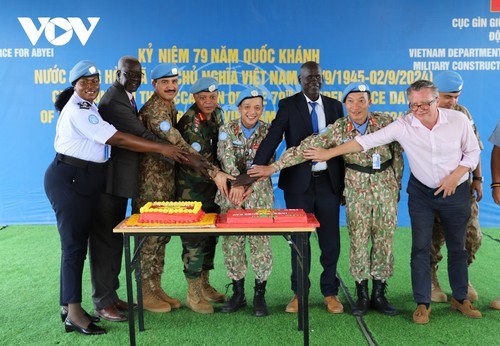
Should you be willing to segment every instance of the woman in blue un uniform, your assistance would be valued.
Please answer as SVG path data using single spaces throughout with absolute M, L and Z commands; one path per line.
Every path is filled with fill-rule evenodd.
M 107 331 L 93 323 L 100 320 L 86 313 L 81 306 L 82 296 L 82 276 L 87 250 L 87 245 L 92 217 L 96 211 L 97 199 L 104 183 L 106 162 L 110 155 L 111 145 L 139 152 L 156 152 L 177 161 L 186 161 L 185 154 L 174 146 L 150 141 L 117 131 L 114 127 L 102 119 L 94 102 L 99 93 L 100 85 L 99 73 L 93 62 L 84 60 L 77 63 L 69 73 L 69 80 L 72 85 L 59 94 L 54 106 L 60 113 L 57 124 L 54 145 L 57 154 L 47 169 L 44 180 L 45 191 L 55 213 L 61 241 L 60 302 L 62 307 L 61 317 L 64 322 L 66 332 L 76 331 L 86 335 L 103 334 Z

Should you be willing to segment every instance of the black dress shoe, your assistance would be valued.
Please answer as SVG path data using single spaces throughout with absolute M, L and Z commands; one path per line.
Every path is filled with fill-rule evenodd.
M 85 328 L 79 326 L 74 323 L 68 318 L 65 321 L 64 326 L 65 324 L 65 330 L 67 333 L 75 331 L 85 335 L 93 335 L 106 334 L 107 332 L 105 329 L 98 326 L 91 322 L 88 326 L 89 327 Z
M 64 307 L 61 307 L 61 319 L 64 323 L 68 315 L 68 311 L 66 307 L 62 306 Z M 100 318 L 97 316 L 93 316 L 85 312 L 85 316 L 92 322 L 95 323 L 100 322 Z

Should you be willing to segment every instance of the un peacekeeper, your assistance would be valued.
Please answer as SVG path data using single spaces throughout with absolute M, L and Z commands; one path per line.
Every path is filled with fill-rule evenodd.
M 260 120 L 264 110 L 262 90 L 251 86 L 241 92 L 236 102 L 240 113 L 240 119 L 236 119 L 222 126 L 219 131 L 219 139 L 217 156 L 221 164 L 222 170 L 234 176 L 245 173 L 252 163 L 260 144 L 267 134 L 269 125 Z M 229 313 L 234 312 L 246 305 L 244 286 L 247 269 L 246 244 L 247 238 L 250 248 L 250 260 L 255 276 L 255 281 L 253 307 L 253 314 L 258 317 L 269 315 L 265 295 L 267 281 L 272 269 L 272 254 L 270 240 L 270 236 L 250 236 L 232 235 L 223 237 L 223 246 L 224 260 L 227 271 L 227 276 L 232 279 L 233 289 L 233 296 L 221 307 L 221 312 Z M 221 213 L 226 213 L 230 209 L 269 209 L 273 207 L 274 199 L 274 193 L 270 178 L 256 182 L 246 190 L 243 186 L 231 188 L 228 198 L 218 191 L 215 201 L 221 208 Z
M 465 245 L 468 255 L 468 266 L 472 264 L 482 241 L 482 234 L 479 223 L 478 214 L 478 202 L 482 199 L 483 191 L 483 178 L 481 168 L 481 160 L 469 179 L 471 190 L 471 214 L 467 224 L 466 239 Z M 451 71 L 445 71 L 435 76 L 434 82 L 439 91 L 439 107 L 443 108 L 456 110 L 465 114 L 470 121 L 481 150 L 485 149 L 479 137 L 478 130 L 468 109 L 457 102 L 461 94 L 463 85 L 463 79 L 457 72 Z M 441 250 L 445 241 L 439 217 L 436 215 L 433 229 L 430 256 L 430 260 L 432 280 L 431 302 L 447 302 L 447 297 L 440 287 L 437 274 L 438 266 L 443 257 Z M 468 286 L 467 297 L 472 303 L 478 300 L 478 294 L 469 280 Z
M 218 93 L 218 83 L 214 78 L 204 77 L 197 80 L 192 86 L 190 90 L 194 97 L 195 102 L 178 121 L 177 128 L 187 143 L 215 166 L 219 166 L 217 159 L 217 151 L 218 129 L 223 123 L 223 112 L 217 103 Z M 181 236 L 183 248 L 182 258 L 184 265 L 184 273 L 188 283 L 188 289 L 186 301 L 186 305 L 192 310 L 199 313 L 213 313 L 214 309 L 210 302 L 216 302 L 220 303 L 225 301 L 225 295 L 216 291 L 209 283 L 209 271 L 214 269 L 214 258 L 217 241 L 217 236 L 196 236 Z M 177 169 L 176 190 L 177 201 L 202 201 L 202 209 L 207 213 L 217 213 L 221 210 L 214 201 L 217 187 L 212 181 L 208 181 L 202 176 L 179 165 Z
M 393 274 L 393 235 L 397 225 L 397 207 L 404 164 L 401 145 L 394 142 L 362 152 L 352 153 L 343 155 L 346 168 L 344 196 L 346 201 L 346 215 L 350 239 L 350 272 L 355 281 L 358 300 L 353 308 L 353 314 L 357 316 L 364 315 L 370 306 L 381 313 L 392 316 L 398 313 L 396 309 L 390 305 L 385 296 L 386 282 Z M 279 160 L 269 166 L 259 166 L 251 169 L 263 176 L 267 176 L 279 170 L 307 161 L 303 156 L 304 150 L 313 147 L 330 148 L 341 144 L 358 136 L 374 132 L 388 125 L 394 120 L 386 114 L 369 112 L 370 100 L 370 87 L 363 83 L 350 83 L 343 92 L 343 100 L 348 116 L 337 120 L 334 124 L 329 125 L 316 136 L 310 136 L 303 140 L 299 146 L 289 148 Z M 369 278 L 373 280 L 371 299 L 369 301 L 368 283 Z M 369 247 L 370 239 L 372 244 L 371 251 Z
M 151 76 L 154 93 L 141 109 L 139 113 L 139 118 L 147 129 L 160 138 L 205 161 L 190 145 L 186 143 L 175 127 L 177 120 L 177 112 L 174 101 L 178 91 L 178 69 L 176 65 L 166 63 L 157 65 L 151 72 Z M 180 307 L 182 303 L 177 299 L 170 297 L 161 286 L 161 279 L 164 267 L 165 247 L 171 237 L 162 236 L 158 237 L 151 236 L 146 238 L 145 242 L 141 250 L 141 267 L 144 309 L 155 312 L 167 312 Z M 170 201 L 175 200 L 175 162 L 164 160 L 157 155 L 144 154 L 140 157 L 139 168 L 139 195 L 133 202 L 133 207 L 135 214 L 146 202 L 161 201 Z M 211 174 L 225 175 L 217 167 L 209 164 Z

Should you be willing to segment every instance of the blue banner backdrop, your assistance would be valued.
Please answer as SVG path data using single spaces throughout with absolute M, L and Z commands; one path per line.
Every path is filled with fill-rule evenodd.
M 55 219 L 43 189 L 44 171 L 54 155 L 53 141 L 57 116 L 52 104 L 58 92 L 68 86 L 68 72 L 77 61 L 87 59 L 95 61 L 101 70 L 101 94 L 114 82 L 117 62 L 122 55 L 136 55 L 142 63 L 145 75 L 136 98 L 140 107 L 153 91 L 149 77 L 151 69 L 158 63 L 175 62 L 181 70 L 181 85 L 176 102 L 181 114 L 192 102 L 188 87 L 200 76 L 214 76 L 221 84 L 219 101 L 229 120 L 237 116 L 234 100 L 246 84 L 260 87 L 267 93 L 264 120 L 271 121 L 275 116 L 278 100 L 300 90 L 297 80 L 299 65 L 308 60 L 318 61 L 324 69 L 324 94 L 340 99 L 342 91 L 351 81 L 362 81 L 371 84 L 374 110 L 388 112 L 397 118 L 408 109 L 405 91 L 408 85 L 418 79 L 432 79 L 437 72 L 448 69 L 460 72 L 465 82 L 460 102 L 470 110 L 480 131 L 485 148 L 482 154 L 482 165 L 485 178 L 484 197 L 480 204 L 480 219 L 482 226 L 499 226 L 499 212 L 491 198 L 489 161 L 492 145 L 487 140 L 497 121 L 500 60 L 500 16 L 498 0 L 456 0 L 451 7 L 448 2 L 387 0 L 371 2 L 361 0 L 343 1 L 256 0 L 244 2 L 224 0 L 214 2 L 196 1 L 151 1 L 147 3 L 124 0 L 115 3 L 100 2 L 98 6 L 64 1 L 47 1 L 39 2 L 15 1 L 3 4 L 0 16 L 0 79 L 4 86 L 0 98 L 2 113 L 0 117 L 2 160 L 0 168 L 0 224 L 54 223 Z M 400 203 L 399 225 L 409 225 L 406 195 L 403 190 Z M 276 189 L 276 207 L 284 207 L 281 191 Z M 404 189 L 410 172 L 406 168 Z

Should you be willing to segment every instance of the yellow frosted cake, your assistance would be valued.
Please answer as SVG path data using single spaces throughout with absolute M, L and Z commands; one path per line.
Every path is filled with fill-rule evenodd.
M 198 222 L 203 218 L 205 214 L 202 209 L 202 202 L 196 202 L 187 201 L 171 202 L 167 201 L 161 202 L 156 201 L 146 203 L 140 210 L 139 223 L 154 223 L 161 224 L 184 223 L 189 223 Z

